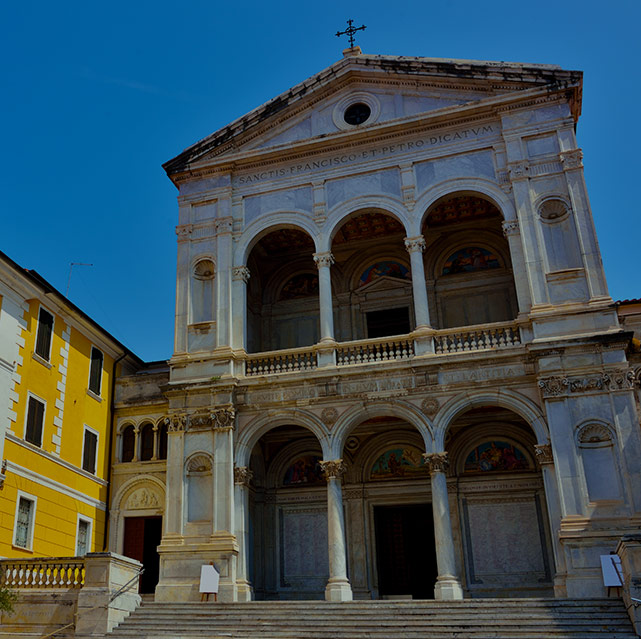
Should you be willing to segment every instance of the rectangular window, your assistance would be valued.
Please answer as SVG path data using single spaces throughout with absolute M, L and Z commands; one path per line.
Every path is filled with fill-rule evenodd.
M 90 551 L 91 537 L 91 522 L 92 521 L 80 518 L 78 520 L 76 552 L 76 556 L 83 556 Z
M 33 525 L 35 510 L 35 499 L 32 499 L 19 493 L 18 498 L 14 526 L 14 544 L 15 546 L 31 550 L 33 539 Z
M 92 347 L 91 354 L 90 372 L 89 381 L 89 390 L 100 397 L 103 363 L 103 353 L 95 347 Z
M 29 394 L 26 422 L 25 431 L 25 440 L 37 446 L 42 446 L 42 440 L 44 419 L 45 407 L 45 403 Z
M 35 353 L 48 362 L 50 358 L 54 318 L 50 313 L 43 308 L 40 308 L 39 314 L 37 334 L 36 340 Z
M 85 425 L 84 436 L 82 466 L 83 470 L 93 474 L 96 474 L 97 458 L 97 454 L 98 434 Z

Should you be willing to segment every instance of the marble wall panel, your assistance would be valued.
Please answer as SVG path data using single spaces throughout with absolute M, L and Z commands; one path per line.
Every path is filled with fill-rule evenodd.
M 313 203 L 311 187 L 300 187 L 300 188 L 271 192 L 245 198 L 244 202 L 245 218 L 245 223 L 248 224 L 262 215 L 275 211 L 290 211 L 297 210 L 311 213 Z
M 388 169 L 381 171 L 328 181 L 327 186 L 327 199 L 328 207 L 331 208 L 344 201 L 360 196 L 367 196 L 379 194 L 391 195 L 400 198 L 401 194 L 400 172 L 396 169 Z
M 555 134 L 549 134 L 545 135 L 532 137 L 525 139 L 528 156 L 532 158 L 544 155 L 559 153 L 559 149 L 558 140 Z
M 488 151 L 472 152 L 451 157 L 417 163 L 416 170 L 417 188 L 420 193 L 433 185 L 448 179 L 466 177 L 481 177 L 495 179 L 495 173 L 492 152 Z
M 329 576 L 327 524 L 327 508 L 322 506 L 303 509 L 290 509 L 284 507 L 280 509 L 280 587 L 304 592 L 323 591 Z

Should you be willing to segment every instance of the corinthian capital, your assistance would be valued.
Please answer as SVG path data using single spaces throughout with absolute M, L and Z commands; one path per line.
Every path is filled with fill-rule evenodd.
M 426 247 L 426 243 L 424 237 L 421 235 L 414 237 L 408 237 L 404 239 L 405 246 L 407 250 L 410 254 L 414 252 L 423 252 Z
M 253 476 L 253 472 L 247 467 L 234 467 L 234 480 L 235 484 L 241 485 L 247 487 L 249 487 L 251 480 Z
M 345 466 L 342 459 L 334 460 L 320 461 L 321 470 L 325 479 L 329 480 L 331 478 L 339 478 L 343 475 L 346 470 Z
M 435 472 L 446 472 L 449 466 L 449 462 L 447 452 L 439 452 L 435 453 L 427 453 L 423 454 L 423 459 L 424 457 L 426 467 L 431 474 Z
M 235 414 L 235 409 L 230 407 L 226 407 L 224 408 L 216 409 L 211 412 L 211 419 L 214 430 L 232 430 L 234 426 Z
M 330 251 L 323 253 L 316 253 L 312 256 L 319 270 L 322 267 L 330 267 L 335 261 L 333 256 Z
M 250 270 L 245 266 L 239 266 L 233 268 L 232 273 L 232 280 L 241 280 L 247 283 L 250 277 Z

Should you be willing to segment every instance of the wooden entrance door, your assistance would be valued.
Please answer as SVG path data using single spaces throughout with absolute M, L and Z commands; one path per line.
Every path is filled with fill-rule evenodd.
M 430 504 L 399 506 L 375 506 L 374 513 L 378 578 L 378 587 L 380 596 L 411 595 L 413 599 L 430 599 L 434 597 L 434 586 L 437 574 L 432 508 Z
M 160 544 L 162 533 L 162 517 L 125 517 L 124 522 L 124 541 L 123 554 L 139 561 L 143 564 L 145 570 L 140 580 L 139 593 L 154 593 L 159 577 L 159 556 L 156 548 Z

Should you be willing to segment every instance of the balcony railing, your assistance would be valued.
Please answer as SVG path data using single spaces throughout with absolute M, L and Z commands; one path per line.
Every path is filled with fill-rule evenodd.
M 395 336 L 386 338 L 370 339 L 339 343 L 336 350 L 336 365 L 341 366 L 389 361 L 406 360 L 414 356 L 414 342 L 410 336 Z
M 464 352 L 490 350 L 521 345 L 519 327 L 512 323 L 504 323 L 502 324 L 491 324 L 452 329 L 438 330 L 434 338 L 434 347 L 436 355 Z
M 335 344 L 335 359 L 330 349 L 328 357 L 326 346 L 324 355 L 319 362 L 319 351 L 314 347 L 298 348 L 250 354 L 245 361 L 245 376 L 254 376 L 314 370 L 320 366 L 325 367 L 335 365 L 339 367 L 384 362 L 409 360 L 417 354 L 413 335 L 401 335 L 390 337 L 349 341 Z M 418 352 L 423 356 L 439 356 L 467 352 L 474 352 L 503 349 L 522 345 L 518 324 L 511 322 L 504 322 L 438 330 L 427 336 L 428 341 L 433 339 L 433 352 L 431 345 L 426 349 L 425 344 L 426 336 L 422 334 L 423 346 Z
M 246 376 L 266 375 L 280 373 L 299 371 L 307 371 L 315 369 L 318 365 L 316 352 L 310 348 L 304 349 L 291 349 L 276 351 L 265 352 L 253 355 L 248 358 L 245 363 L 245 372 Z
M 12 559 L 0 561 L 0 583 L 9 588 L 18 589 L 58 588 L 63 589 L 81 588 L 84 582 L 85 570 L 85 563 L 83 558 L 77 557 L 67 558 L 45 558 L 14 560 Z

